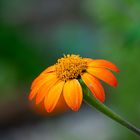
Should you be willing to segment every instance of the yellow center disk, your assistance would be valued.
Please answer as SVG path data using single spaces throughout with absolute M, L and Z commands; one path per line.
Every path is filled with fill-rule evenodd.
M 64 55 L 64 57 L 60 59 L 58 59 L 58 60 L 55 66 L 56 66 L 56 73 L 58 78 L 64 81 L 66 81 L 70 79 L 78 78 L 78 76 L 79 76 L 86 70 L 87 64 L 86 60 L 85 60 L 81 57 L 79 55 L 75 55 L 71 54 L 73 55 Z

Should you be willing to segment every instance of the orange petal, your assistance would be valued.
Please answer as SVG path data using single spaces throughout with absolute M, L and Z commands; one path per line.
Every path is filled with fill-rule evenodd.
M 93 59 L 89 58 L 83 58 L 83 60 L 87 61 L 89 63 L 93 61 Z
M 53 65 L 44 70 L 41 74 L 45 74 L 48 73 L 56 71 L 55 70 L 55 65 Z
M 47 111 L 48 112 L 52 112 L 56 105 L 62 92 L 63 87 L 65 82 L 64 81 L 60 81 L 52 87 L 49 92 L 47 96 L 45 96 L 45 100 L 44 101 L 45 107 Z
M 91 90 L 92 94 L 98 99 L 102 102 L 104 102 L 105 98 L 105 94 L 104 89 L 101 84 L 99 80 L 93 76 L 87 73 L 84 73 L 82 76 L 81 75 L 82 79 L 90 90 Z
M 35 89 L 31 90 L 31 91 L 28 98 L 30 99 L 28 100 L 32 100 L 35 96 L 37 94 L 37 90 Z
M 104 60 L 93 60 L 93 61 L 88 63 L 88 66 L 90 67 L 94 67 L 101 68 L 99 67 L 103 68 L 106 68 L 116 72 L 119 72 L 120 71 L 115 64 L 112 63 L 108 61 Z
M 63 92 L 64 98 L 67 104 L 72 110 L 76 111 L 80 108 L 82 101 L 83 97 L 82 90 L 80 83 L 79 84 L 78 80 L 74 79 L 73 80 L 67 81 L 65 85 L 64 86 Z
M 49 67 L 41 73 L 32 83 L 31 88 L 31 90 L 33 86 L 34 88 L 34 84 L 35 86 L 37 82 L 41 80 L 45 77 L 48 76 L 46 75 L 51 73 L 49 72 L 54 72 L 55 70 L 55 66 L 54 65 Z
M 48 76 L 47 75 L 43 76 L 45 75 L 40 75 L 32 82 L 31 89 L 33 89 L 37 84 L 38 86 L 38 83 L 44 79 L 46 79 L 44 78 Z
M 38 81 L 35 81 L 37 82 L 33 84 L 35 85 L 32 85 L 31 90 L 32 88 L 30 95 L 29 94 L 29 99 L 32 100 L 35 96 L 42 85 L 47 82 L 51 80 L 56 77 L 56 74 L 54 73 L 50 73 L 44 76 L 43 77 L 42 79 L 38 79 Z
M 56 77 L 56 73 L 55 72 L 51 72 L 53 73 L 49 73 L 41 76 L 40 77 L 33 85 L 32 83 L 31 89 L 35 88 L 36 86 L 40 86 L 39 85 L 48 81 L 51 80 L 51 79 Z
M 38 92 L 38 93 L 36 97 L 36 104 L 39 104 L 44 98 L 48 93 L 52 86 L 53 87 L 58 81 L 57 77 L 53 77 L 53 78 L 42 86 Z
M 117 86 L 117 79 L 116 78 L 111 72 L 104 68 L 93 68 L 89 67 L 91 68 L 87 68 L 87 72 L 96 77 L 107 83 L 111 86 L 115 86 L 113 87 Z

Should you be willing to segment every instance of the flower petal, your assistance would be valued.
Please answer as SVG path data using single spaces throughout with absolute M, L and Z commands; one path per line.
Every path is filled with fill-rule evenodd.
M 104 89 L 99 80 L 93 76 L 87 73 L 85 73 L 81 76 L 82 78 L 82 79 L 85 83 L 89 89 L 90 89 L 93 95 L 102 102 L 104 102 L 105 98 L 105 94 Z
M 45 74 L 48 73 L 56 71 L 55 70 L 55 65 L 53 65 L 44 70 L 41 74 Z
M 115 76 L 109 71 L 104 68 L 93 68 L 89 67 L 91 68 L 87 68 L 87 72 L 96 77 L 107 83 L 111 86 L 115 86 L 113 87 L 117 86 L 117 80 Z
M 62 92 L 63 87 L 65 82 L 64 81 L 60 81 L 52 87 L 49 92 L 47 96 L 45 96 L 45 100 L 44 101 L 45 107 L 47 111 L 48 112 L 52 112 L 56 105 Z
M 40 78 L 33 84 L 31 88 L 31 92 L 29 96 L 29 99 L 32 100 L 35 96 L 42 85 L 56 77 L 56 74 L 54 73 L 50 73 Z
M 28 98 L 30 99 L 28 100 L 32 100 L 35 96 L 37 93 L 37 89 L 35 89 L 31 90 L 31 91 Z
M 41 75 L 39 75 L 32 83 L 31 88 L 32 90 L 34 86 L 35 87 L 39 81 L 42 81 L 40 80 L 44 79 L 44 77 L 48 76 L 46 75 L 47 76 Z
M 39 104 L 44 98 L 48 93 L 49 91 L 58 81 L 57 77 L 53 77 L 51 80 L 46 83 L 40 88 L 36 97 L 36 104 Z
M 35 88 L 35 87 L 40 85 L 40 84 L 50 81 L 48 80 L 53 80 L 51 79 L 56 77 L 56 73 L 54 71 L 53 73 L 49 73 L 40 77 L 38 80 L 39 81 L 35 81 L 37 82 L 33 84 L 31 88 L 31 89 Z
M 103 68 L 106 68 L 116 72 L 120 72 L 120 71 L 115 64 L 114 64 L 110 62 L 105 60 L 100 59 L 98 60 L 94 60 L 88 63 L 87 65 L 90 67 L 94 67 L 101 68 L 99 67 Z
M 64 98 L 67 104 L 72 110 L 76 111 L 80 108 L 82 101 L 83 97 L 82 90 L 80 83 L 79 84 L 78 80 L 75 79 L 67 81 L 65 85 L 64 86 L 63 92 Z
M 53 66 L 55 65 L 51 66 L 44 70 L 32 83 L 31 88 L 32 90 L 32 86 L 33 88 L 35 84 L 36 86 L 36 83 L 39 83 L 37 82 L 41 80 L 44 79 L 44 77 L 45 77 L 49 74 L 51 73 L 49 72 L 55 72 L 55 66 Z
M 87 61 L 89 63 L 93 61 L 93 59 L 89 58 L 83 58 L 83 60 Z

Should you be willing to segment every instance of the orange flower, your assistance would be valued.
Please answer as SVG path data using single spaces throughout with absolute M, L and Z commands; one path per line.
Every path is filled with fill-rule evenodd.
M 95 97 L 102 102 L 104 102 L 105 98 L 105 94 L 104 89 L 101 84 L 99 80 L 99 79 L 105 82 L 111 86 L 117 86 L 117 80 L 113 74 L 108 70 L 111 70 L 119 73 L 119 69 L 112 63 L 108 61 L 104 60 L 95 60 L 88 58 L 83 58 L 78 55 L 72 55 L 74 54 L 70 55 L 67 55 L 60 59 L 58 59 L 57 63 L 54 65 L 49 67 L 38 76 L 33 82 L 31 88 L 31 92 L 29 96 L 30 101 L 31 100 L 35 97 L 36 97 L 36 104 L 38 104 L 43 101 L 47 112 L 52 112 L 56 106 L 60 97 L 63 96 L 66 103 L 72 110 L 76 111 L 80 108 L 83 98 L 82 88 L 78 80 L 79 79 L 81 78 L 90 90 Z

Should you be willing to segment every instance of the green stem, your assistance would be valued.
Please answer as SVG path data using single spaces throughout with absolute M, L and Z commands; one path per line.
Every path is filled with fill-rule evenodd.
M 112 119 L 122 125 L 130 130 L 136 134 L 140 136 L 140 129 L 136 128 L 135 126 L 131 124 L 127 121 L 125 120 L 121 117 L 106 106 L 95 98 L 91 92 L 82 80 L 81 79 L 79 80 L 83 88 L 84 96 L 84 101 L 89 105 L 92 107 L 94 107 L 98 110 Z

